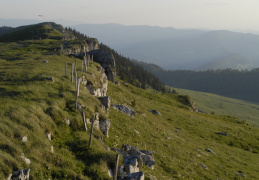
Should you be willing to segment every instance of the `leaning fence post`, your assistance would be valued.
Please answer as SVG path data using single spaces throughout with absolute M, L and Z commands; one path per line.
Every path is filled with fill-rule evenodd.
M 116 160 L 115 169 L 114 176 L 113 180 L 117 180 L 118 169 L 119 161 L 119 154 L 116 155 Z
M 74 69 L 74 73 L 76 73 L 76 69 L 77 61 L 75 59 Z
M 75 78 L 75 89 L 77 92 L 77 74 L 78 73 L 74 72 L 75 76 L 74 80 Z
M 90 136 L 89 143 L 89 150 L 91 146 L 91 144 L 92 139 L 93 127 L 95 119 L 95 114 L 92 119 L 91 126 Z
M 77 86 L 76 90 L 77 92 L 77 96 L 79 96 L 80 83 L 81 79 L 79 78 L 77 78 Z
M 73 83 L 73 68 L 74 70 L 73 66 L 74 64 L 72 62 L 71 67 L 71 83 Z
M 87 128 L 85 116 L 85 112 L 82 112 L 82 117 L 85 129 L 86 132 L 87 130 Z

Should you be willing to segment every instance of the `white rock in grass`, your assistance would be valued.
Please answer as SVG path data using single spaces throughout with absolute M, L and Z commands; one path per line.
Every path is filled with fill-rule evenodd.
M 22 143 L 23 142 L 28 142 L 28 140 L 27 135 L 21 138 Z
M 23 152 L 20 157 L 24 160 L 27 165 L 30 165 L 31 163 L 30 159 L 26 158 Z

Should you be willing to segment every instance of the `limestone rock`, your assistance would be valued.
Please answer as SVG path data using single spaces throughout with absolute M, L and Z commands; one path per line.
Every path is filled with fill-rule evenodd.
M 108 119 L 104 119 L 106 120 L 99 121 L 99 127 L 100 129 L 106 137 L 109 137 L 108 133 L 110 126 L 110 120 Z
M 51 140 L 51 133 L 47 132 L 45 132 L 45 136 L 50 140 Z
M 118 110 L 130 116 L 134 116 L 136 113 L 131 107 L 124 105 L 119 105 L 113 104 L 115 105 L 111 105 L 114 109 Z
M 67 125 L 69 126 L 71 122 L 70 121 L 67 117 L 66 119 L 64 119 Z
M 55 82 L 53 77 L 48 77 L 47 79 L 53 82 Z
M 211 153 L 214 154 L 216 154 L 209 148 L 207 148 L 206 151 Z
M 21 138 L 22 143 L 23 142 L 28 142 L 28 140 L 27 135 Z
M 161 115 L 161 113 L 156 110 L 148 110 L 151 112 L 156 115 Z
M 46 60 L 41 61 L 44 63 L 48 63 L 48 61 Z
M 97 98 L 99 99 L 101 103 L 105 108 L 106 109 L 108 110 L 110 108 L 111 104 L 111 97 L 107 96 L 103 96 L 105 97 L 101 97 Z
M 30 159 L 29 159 L 25 157 L 24 153 L 23 152 L 20 157 L 24 160 L 27 165 L 30 165 L 31 162 Z
M 225 136 L 228 136 L 228 133 L 224 132 L 218 132 L 220 133 L 215 133 L 217 134 Z
M 112 54 L 100 49 L 96 49 L 98 50 L 93 50 L 87 53 L 94 56 L 94 61 L 100 64 L 105 69 L 105 73 L 110 81 L 115 82 L 116 74 L 116 65 L 115 60 Z
M 11 175 L 6 179 L 9 180 L 29 180 L 29 176 L 30 168 L 21 170 L 15 171 L 13 171 Z
M 134 173 L 129 173 L 125 175 L 124 180 L 144 180 L 144 174 L 141 170 L 140 172 Z

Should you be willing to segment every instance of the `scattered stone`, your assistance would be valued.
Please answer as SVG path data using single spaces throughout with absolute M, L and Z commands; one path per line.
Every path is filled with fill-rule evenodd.
M 12 174 L 11 173 L 7 179 L 8 180 L 29 180 L 29 176 L 30 168 L 21 170 L 15 171 L 13 171 Z
M 111 149 L 118 153 L 124 156 L 130 155 L 128 153 L 118 148 L 115 147 Z
M 25 157 L 24 153 L 23 152 L 20 157 L 24 160 L 27 165 L 30 165 L 31 162 L 30 159 L 29 159 Z
M 240 172 L 235 172 L 236 175 L 241 176 L 245 178 L 247 178 L 247 176 L 243 174 L 242 174 L 241 170 Z
M 44 60 L 41 62 L 45 63 L 48 63 L 48 60 Z
M 28 142 L 28 140 L 27 135 L 21 138 L 22 143 L 23 142 Z
M 149 174 L 145 174 L 151 179 L 149 180 L 156 180 L 158 179 L 154 176 Z
M 216 154 L 209 148 L 207 148 L 206 151 L 211 153 L 214 154 Z
M 116 85 L 120 85 L 120 82 L 116 81 L 115 83 Z
M 77 103 L 77 110 L 82 111 L 83 111 L 83 105 L 81 105 Z M 73 105 L 76 106 L 75 102 Z
M 204 164 L 200 165 L 205 169 L 207 169 L 207 166 Z
M 125 82 L 123 82 L 123 85 L 126 87 L 128 87 L 128 84 Z
M 66 119 L 64 119 L 67 125 L 69 126 L 71 122 L 70 121 L 67 117 Z
M 86 122 L 89 124 L 91 124 L 91 122 L 89 118 L 86 118 Z
M 135 130 L 133 130 L 135 133 L 139 135 L 140 134 L 139 131 Z
M 149 111 L 156 115 L 161 115 L 161 113 L 156 110 L 147 110 Z
M 224 132 L 217 132 L 219 133 L 215 133 L 217 134 L 225 136 L 228 136 L 228 133 Z
M 174 132 L 176 132 L 184 134 L 185 133 L 177 130 L 174 130 Z
M 110 126 L 110 120 L 108 119 L 104 119 L 106 120 L 99 121 L 99 127 L 100 129 L 106 137 L 109 137 L 108 133 Z
M 109 150 L 111 150 L 109 146 L 105 147 L 106 151 L 109 152 L 111 151 Z
M 86 85 L 87 83 L 87 78 L 86 80 L 85 76 L 82 77 L 80 82 L 82 83 L 80 84 Z
M 54 147 L 55 146 L 51 145 L 51 153 L 54 153 Z
M 53 82 L 55 82 L 53 77 L 48 77 L 47 79 Z
M 196 151 L 206 156 L 210 156 L 208 154 L 198 149 L 196 149 Z
M 141 170 L 140 172 L 134 173 L 129 173 L 125 175 L 124 180 L 144 180 L 144 174 Z
M 108 172 L 109 177 L 113 177 L 114 176 L 113 173 L 112 169 L 109 169 Z
M 50 140 L 51 140 L 51 133 L 45 132 L 45 136 Z
M 131 107 L 124 105 L 119 105 L 113 104 L 115 105 L 111 105 L 114 109 L 118 110 L 130 116 L 132 116 L 136 115 L 136 113 Z

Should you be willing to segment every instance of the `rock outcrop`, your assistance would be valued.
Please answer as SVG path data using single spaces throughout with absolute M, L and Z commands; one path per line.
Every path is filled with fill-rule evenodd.
M 21 170 L 15 171 L 14 170 L 7 179 L 8 180 L 29 180 L 29 178 L 30 168 Z
M 134 116 L 136 113 L 131 107 L 124 105 L 120 105 L 112 104 L 114 105 L 110 105 L 115 109 L 118 110 L 130 116 Z
M 112 54 L 102 50 L 100 49 L 96 49 L 98 50 L 93 50 L 87 53 L 88 54 L 93 55 L 94 59 L 94 61 L 100 64 L 105 70 L 105 74 L 107 75 L 108 79 L 114 83 L 115 83 L 116 73 L 116 65 L 115 60 Z

